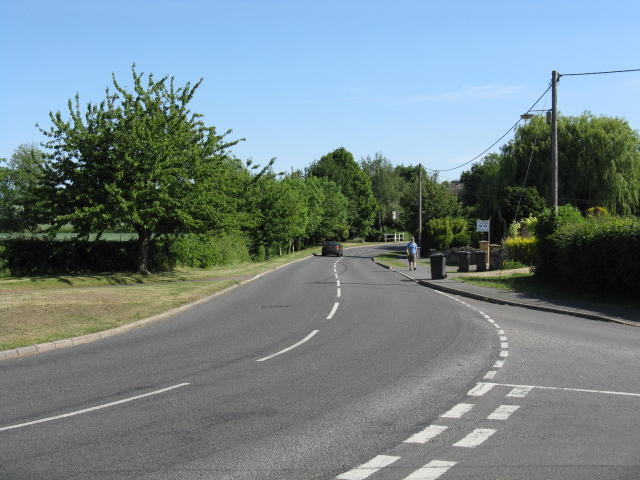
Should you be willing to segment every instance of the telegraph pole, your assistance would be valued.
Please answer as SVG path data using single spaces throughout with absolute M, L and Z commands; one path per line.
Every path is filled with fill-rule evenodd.
M 418 241 L 418 245 L 421 249 L 422 245 L 421 241 L 422 233 L 422 168 L 420 163 L 419 165 L 419 226 Z
M 558 72 L 554 70 L 552 73 L 552 120 L 551 124 L 552 160 L 552 200 L 556 216 L 558 213 L 558 123 L 557 100 L 557 85 L 559 80 L 559 76 Z

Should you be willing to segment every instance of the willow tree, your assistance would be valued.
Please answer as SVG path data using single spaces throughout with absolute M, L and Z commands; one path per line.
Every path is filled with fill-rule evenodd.
M 594 206 L 604 206 L 612 213 L 622 215 L 640 215 L 640 134 L 623 119 L 603 116 L 597 117 L 589 113 L 576 117 L 560 116 L 558 126 L 558 188 L 560 205 L 569 204 L 576 206 L 583 212 Z M 541 118 L 536 118 L 530 123 L 519 128 L 514 139 L 502 148 L 499 177 L 502 186 L 535 187 L 551 205 L 551 143 L 550 126 Z
M 53 225 L 72 224 L 82 237 L 118 226 L 130 227 L 138 233 L 137 272 L 148 274 L 148 249 L 152 237 L 158 234 L 231 228 L 236 214 L 227 194 L 232 189 L 233 175 L 238 169 L 238 163 L 226 150 L 240 141 L 225 142 L 224 138 L 230 131 L 218 136 L 215 127 L 206 127 L 200 114 L 192 113 L 187 107 L 202 81 L 176 88 L 173 77 L 166 76 L 156 82 L 151 74 L 143 85 L 143 73 L 137 74 L 133 65 L 133 92 L 128 92 L 112 75 L 115 94 L 106 89 L 106 98 L 99 105 L 89 103 L 83 114 L 78 94 L 74 105 L 70 99 L 68 105 L 70 119 L 65 120 L 59 111 L 49 116 L 53 125 L 48 131 L 40 130 L 50 139 L 44 144 L 52 151 L 47 162 L 41 194 L 50 213 L 50 221 Z

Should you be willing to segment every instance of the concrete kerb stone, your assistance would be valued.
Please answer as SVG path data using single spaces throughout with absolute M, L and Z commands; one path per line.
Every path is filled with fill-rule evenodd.
M 225 289 L 198 300 L 144 319 L 139 320 L 135 322 L 103 331 L 71 338 L 50 342 L 0 351 L 0 360 L 14 358 L 89 343 L 131 331 L 142 327 L 148 324 L 169 318 L 188 309 L 211 300 L 216 297 L 227 293 L 245 284 L 253 281 L 281 268 L 313 257 L 313 254 L 286 264 L 278 266 L 255 275 L 251 278 L 242 281 Z
M 549 312 L 600 321 L 610 322 L 634 326 L 640 326 L 637 322 L 633 322 L 621 319 L 593 313 L 570 310 L 554 307 L 517 302 L 474 293 L 439 284 L 426 280 L 417 280 L 401 271 L 397 270 L 392 267 L 380 263 L 373 259 L 375 263 L 384 267 L 392 270 L 408 278 L 413 280 L 420 285 L 444 292 L 466 297 L 490 303 L 498 304 Z

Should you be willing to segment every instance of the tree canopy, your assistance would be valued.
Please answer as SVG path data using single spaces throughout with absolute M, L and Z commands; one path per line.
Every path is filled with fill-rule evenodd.
M 353 155 L 344 148 L 341 147 L 323 156 L 320 160 L 313 162 L 307 170 L 307 175 L 314 177 L 325 177 L 338 185 L 343 195 L 348 199 L 347 216 L 349 228 L 356 231 L 358 235 L 364 237 L 371 232 L 377 208 L 377 203 L 372 190 L 371 181 L 354 159 Z
M 144 86 L 142 73 L 138 74 L 132 67 L 134 87 L 132 93 L 123 88 L 113 75 L 114 94 L 107 90 L 106 99 L 96 105 L 89 103 L 83 115 L 78 94 L 74 105 L 70 99 L 68 103 L 70 119 L 65 121 L 60 112 L 49 114 L 53 125 L 49 131 L 41 130 L 49 139 L 45 146 L 53 150 L 47 162 L 45 180 L 41 193 L 51 215 L 50 222 L 55 225 L 70 223 L 83 235 L 120 225 L 130 227 L 138 233 L 139 245 L 137 270 L 146 274 L 149 242 L 153 235 L 172 232 L 208 230 L 233 227 L 235 210 L 228 207 L 229 196 L 220 194 L 228 192 L 238 167 L 237 161 L 226 151 L 240 140 L 225 142 L 226 133 L 218 136 L 215 127 L 206 127 L 199 114 L 192 113 L 187 108 L 202 80 L 193 86 L 174 87 L 174 78 L 164 77 L 156 82 L 151 74 Z

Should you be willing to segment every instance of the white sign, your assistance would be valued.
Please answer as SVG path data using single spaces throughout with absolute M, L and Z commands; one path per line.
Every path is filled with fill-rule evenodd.
M 477 220 L 477 225 L 476 230 L 479 232 L 489 232 L 490 220 Z

